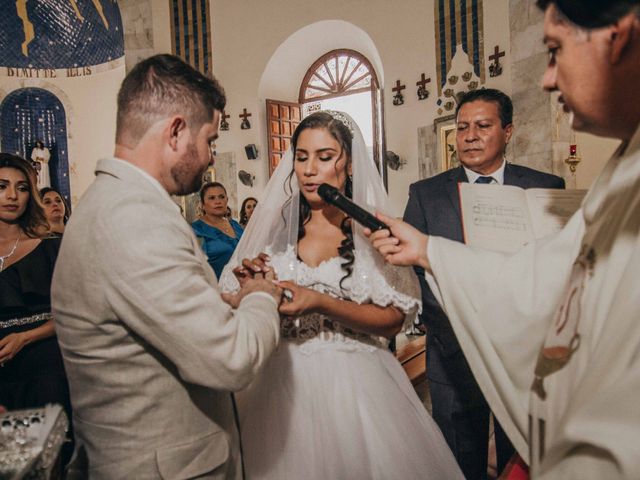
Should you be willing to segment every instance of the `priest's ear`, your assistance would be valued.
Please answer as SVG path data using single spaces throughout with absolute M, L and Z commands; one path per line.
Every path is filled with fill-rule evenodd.
M 609 43 L 610 41 L 610 60 L 611 64 L 617 64 L 622 60 L 626 52 L 633 47 L 633 44 L 640 41 L 640 19 L 635 11 L 629 13 L 607 28 L 610 30 Z

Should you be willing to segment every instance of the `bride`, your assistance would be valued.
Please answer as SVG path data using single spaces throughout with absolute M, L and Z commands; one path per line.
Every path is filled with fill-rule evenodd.
M 223 291 L 232 292 L 239 288 L 239 282 L 258 271 L 273 269 L 289 295 L 280 306 L 282 340 L 279 348 L 252 384 L 237 396 L 245 468 L 248 479 L 306 480 L 345 479 L 450 479 L 463 477 L 439 430 L 423 406 L 399 363 L 388 349 L 388 342 L 404 325 L 410 325 L 420 305 L 420 289 L 412 270 L 387 266 L 364 238 L 361 227 L 339 210 L 325 203 L 316 192 L 321 183 L 331 184 L 361 205 L 383 210 L 388 199 L 358 127 L 345 113 L 320 111 L 305 118 L 293 134 L 291 151 L 284 157 L 265 190 L 264 195 L 219 283 Z

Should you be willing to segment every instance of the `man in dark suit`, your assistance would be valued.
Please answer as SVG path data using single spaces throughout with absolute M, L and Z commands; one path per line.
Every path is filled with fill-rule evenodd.
M 565 184 L 562 178 L 525 167 L 506 163 L 504 155 L 513 130 L 512 119 L 513 106 L 510 98 L 502 92 L 494 89 L 484 89 L 469 92 L 460 100 L 456 112 L 456 141 L 458 157 L 462 165 L 428 179 L 411 184 L 409 200 L 405 211 L 404 220 L 425 233 L 464 242 L 459 201 L 458 182 L 514 185 L 524 188 L 564 188 Z M 433 408 L 433 417 L 443 433 L 467 479 L 485 479 L 487 474 L 488 440 L 490 410 L 462 352 L 448 319 L 425 281 L 424 272 L 418 267 L 416 271 L 422 287 L 423 311 L 420 318 L 427 328 L 427 371 Z M 497 422 L 494 423 L 499 474 L 515 450 Z

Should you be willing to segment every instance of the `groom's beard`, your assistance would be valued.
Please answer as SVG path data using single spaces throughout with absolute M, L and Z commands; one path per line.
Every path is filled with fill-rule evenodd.
M 185 156 L 176 164 L 171 168 L 171 175 L 176 185 L 176 195 L 187 195 L 199 191 L 203 182 L 203 176 L 208 166 L 208 164 L 203 167 L 198 157 L 198 152 L 194 143 L 190 143 L 188 147 Z

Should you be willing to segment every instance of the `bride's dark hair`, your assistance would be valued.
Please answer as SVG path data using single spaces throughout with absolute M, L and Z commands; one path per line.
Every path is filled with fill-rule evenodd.
M 300 133 L 307 129 L 326 129 L 339 144 L 347 159 L 346 169 L 351 162 L 352 146 L 352 135 L 348 127 L 328 113 L 320 111 L 310 115 L 303 119 L 294 132 L 291 141 L 294 157 L 294 167 L 295 165 L 295 153 Z M 355 259 L 354 252 L 354 243 L 350 217 L 345 217 L 340 226 L 342 232 L 345 236 L 338 249 L 338 253 L 345 261 L 341 266 L 346 273 L 339 282 L 342 289 L 342 282 L 351 276 Z M 311 219 L 311 208 L 304 196 L 300 194 L 299 201 L 299 216 L 298 241 L 305 236 L 305 224 Z M 347 176 L 344 195 L 351 199 L 353 190 L 351 177 Z M 294 172 L 293 168 L 288 178 L 289 187 Z

